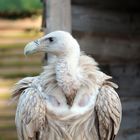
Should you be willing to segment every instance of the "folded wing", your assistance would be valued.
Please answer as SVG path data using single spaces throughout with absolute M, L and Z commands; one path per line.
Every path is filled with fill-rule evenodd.
M 113 87 L 115 87 L 115 84 L 111 82 L 106 82 L 102 87 L 100 90 L 100 92 L 97 97 L 96 107 L 95 108 L 97 117 L 96 115 L 96 117 L 97 129 L 99 137 L 100 140 L 114 140 L 115 137 L 119 129 L 121 120 L 122 112 L 121 103 L 117 93 L 115 91 Z
M 26 78 L 22 80 L 17 84 L 17 88 L 15 90 L 14 95 L 19 96 L 19 100 L 16 113 L 16 118 L 15 120 L 17 128 L 18 138 L 21 140 L 38 140 L 41 135 L 43 134 L 44 128 L 47 124 L 46 124 L 47 122 L 45 118 L 45 110 L 46 112 L 45 106 L 42 99 L 38 93 L 39 92 L 40 92 L 37 88 L 32 85 L 33 78 Z

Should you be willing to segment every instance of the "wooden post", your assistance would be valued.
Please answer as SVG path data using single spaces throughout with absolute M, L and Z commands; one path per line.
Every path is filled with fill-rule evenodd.
M 60 30 L 67 31 L 71 33 L 71 0 L 43 0 L 43 5 L 45 9 L 42 11 L 44 12 L 43 15 L 42 27 L 44 31 L 45 34 L 47 34 L 53 31 Z M 46 64 L 46 60 L 51 59 L 49 58 L 53 58 L 53 56 L 47 56 L 47 54 L 45 54 L 44 60 L 44 64 Z
M 66 31 L 71 32 L 71 0 L 45 0 L 43 1 L 46 9 L 43 11 L 47 13 L 44 13 L 45 16 L 44 17 L 46 16 L 47 17 L 42 19 L 45 20 L 46 24 L 43 25 L 47 26 L 42 28 L 45 28 L 45 31 L 43 32 L 47 33 L 57 30 L 62 30 Z

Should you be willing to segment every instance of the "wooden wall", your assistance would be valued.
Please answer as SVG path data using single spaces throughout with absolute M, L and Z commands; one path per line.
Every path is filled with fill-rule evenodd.
M 121 63 L 124 62 L 140 62 L 140 54 L 139 56 L 140 50 L 140 13 L 134 13 L 115 11 L 108 10 L 108 9 L 102 10 L 94 8 L 92 5 L 88 6 L 82 5 L 74 5 L 73 3 L 72 8 L 72 25 L 73 35 L 77 38 L 78 38 L 82 47 L 82 49 L 86 51 L 86 52 L 98 57 L 99 61 L 101 60 L 105 61 L 107 60 L 108 62 L 113 60 Z
M 123 110 L 123 117 L 120 132 L 118 136 L 118 140 L 140 140 L 140 79 L 140 10 L 140 5 L 138 0 L 117 0 L 119 1 L 112 0 L 108 0 L 104 1 L 100 0 L 72 0 L 72 32 L 76 39 L 77 38 L 81 46 L 81 49 L 87 53 L 93 56 L 100 64 L 101 69 L 105 72 L 113 76 L 114 77 L 113 81 L 115 81 L 119 86 L 118 92 L 122 102 Z

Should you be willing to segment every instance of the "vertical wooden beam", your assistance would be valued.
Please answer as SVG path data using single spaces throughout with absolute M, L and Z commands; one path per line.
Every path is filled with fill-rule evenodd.
M 46 27 L 47 25 L 45 32 L 46 33 L 47 33 L 57 30 L 62 30 L 66 31 L 71 32 L 71 0 L 45 0 L 46 6 Z
M 56 30 L 60 30 L 67 31 L 71 33 L 71 0 L 42 0 L 44 8 L 43 18 L 43 22 L 42 22 L 44 33 L 47 34 L 51 32 Z M 52 58 L 56 56 L 48 56 L 46 53 L 44 59 L 44 64 L 46 64 L 47 60 L 51 61 L 51 59 L 54 59 Z

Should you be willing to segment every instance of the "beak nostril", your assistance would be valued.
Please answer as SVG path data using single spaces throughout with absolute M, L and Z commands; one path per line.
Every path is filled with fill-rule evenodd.
M 33 42 L 37 45 L 39 45 L 39 44 L 38 40 L 36 40 Z

